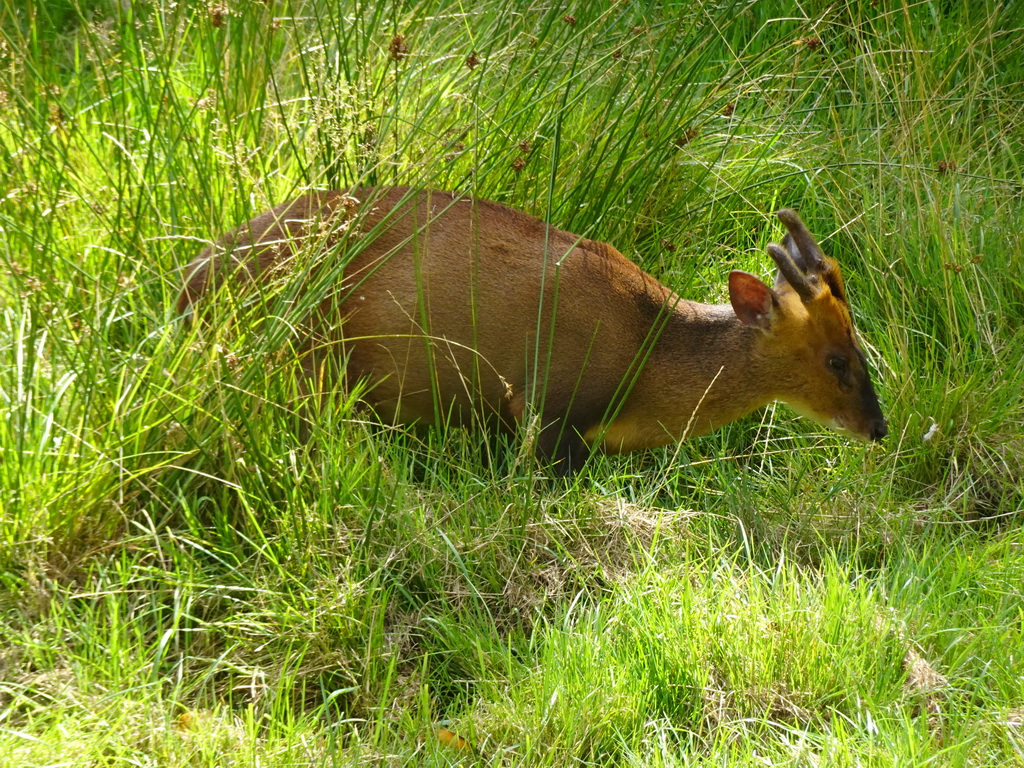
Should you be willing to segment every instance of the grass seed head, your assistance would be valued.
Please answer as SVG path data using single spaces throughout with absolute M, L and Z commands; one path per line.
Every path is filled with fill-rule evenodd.
M 404 34 L 397 33 L 392 38 L 388 47 L 390 58 L 394 61 L 399 61 L 405 58 L 409 55 L 409 48 Z
M 208 89 L 204 95 L 193 102 L 193 106 L 198 110 L 203 111 L 213 109 L 216 105 L 217 99 L 216 94 L 212 89 Z
M 697 137 L 699 133 L 698 129 L 691 127 L 679 134 L 674 138 L 673 143 L 676 147 L 681 148 L 687 145 Z
M 211 26 L 219 28 L 223 26 L 228 10 L 223 4 L 215 3 L 208 6 L 208 15 Z

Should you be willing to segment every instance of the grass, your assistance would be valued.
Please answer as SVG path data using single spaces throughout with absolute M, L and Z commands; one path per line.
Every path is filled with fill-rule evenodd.
M 1022 186 L 1024 175 L 1024 21 L 1017 4 L 992 2 L 810 3 L 800 13 L 767 2 L 534 4 L 430 2 L 121 3 L 110 0 L 0 3 L 0 350 L 0 766 L 309 764 L 676 765 L 1024 765 L 1024 545 L 1020 525 L 1024 493 Z M 765 244 L 780 235 L 771 211 L 792 205 L 841 263 L 892 431 L 884 447 L 853 446 L 778 407 L 663 452 L 595 459 L 578 484 L 546 484 L 514 445 L 484 445 L 474 432 L 404 432 L 368 423 L 351 392 L 324 403 L 303 440 L 288 329 L 331 285 L 282 284 L 268 319 L 230 305 L 209 333 L 185 325 L 173 309 L 182 267 L 215 235 L 304 190 L 362 183 L 431 185 L 499 200 L 615 246 L 687 298 L 721 302 L 730 268 L 766 274 Z

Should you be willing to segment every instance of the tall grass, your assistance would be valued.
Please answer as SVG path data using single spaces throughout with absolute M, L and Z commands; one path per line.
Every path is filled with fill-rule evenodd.
M 800 14 L 762 2 L 533 4 L 424 2 L 121 3 L 110 0 L 0 4 L 0 263 L 0 638 L 0 765 L 118 762 L 176 765 L 256 762 L 572 764 L 1024 764 L 1021 600 L 1022 368 L 1022 19 L 1015 3 L 810 3 Z M 336 393 L 305 427 L 288 331 L 331 285 L 283 284 L 261 323 L 225 301 L 212 331 L 189 326 L 173 311 L 183 265 L 219 233 L 305 190 L 367 183 L 441 187 L 497 200 L 616 246 L 685 297 L 721 302 L 728 269 L 766 273 L 765 243 L 778 237 L 771 211 L 793 205 L 841 263 L 892 431 L 884 448 L 853 446 L 775 407 L 704 438 L 647 455 L 596 458 L 579 484 L 545 485 L 515 445 L 485 445 L 475 432 L 405 432 L 368 422 L 353 393 Z M 477 756 L 438 735 L 442 726 L 467 739 Z

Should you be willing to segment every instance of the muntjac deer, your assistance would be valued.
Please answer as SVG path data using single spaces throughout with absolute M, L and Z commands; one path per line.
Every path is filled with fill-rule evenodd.
M 306 195 L 253 218 L 199 255 L 188 267 L 178 307 L 182 312 L 223 282 L 269 281 L 286 273 L 303 249 L 348 262 L 333 297 L 320 303 L 303 346 L 310 381 L 341 387 L 346 382 L 321 381 L 327 354 L 343 367 L 347 382 L 366 381 L 365 401 L 383 421 L 466 424 L 482 418 L 506 430 L 533 424 L 537 453 L 559 473 L 575 472 L 594 448 L 613 453 L 656 447 L 713 430 L 777 399 L 819 423 L 864 439 L 881 440 L 888 430 L 854 328 L 840 271 L 792 209 L 776 213 L 788 231 L 781 244 L 766 248 L 779 269 L 772 288 L 748 272 L 732 271 L 728 277 L 730 304 L 708 305 L 682 299 L 610 246 L 559 230 L 538 219 L 496 203 L 434 191 L 373 187 Z

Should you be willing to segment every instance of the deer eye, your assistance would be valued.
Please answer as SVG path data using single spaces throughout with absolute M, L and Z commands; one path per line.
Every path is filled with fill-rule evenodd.
M 847 358 L 840 356 L 832 356 L 827 361 L 828 367 L 837 373 L 841 374 L 846 372 L 848 370 L 849 362 Z

